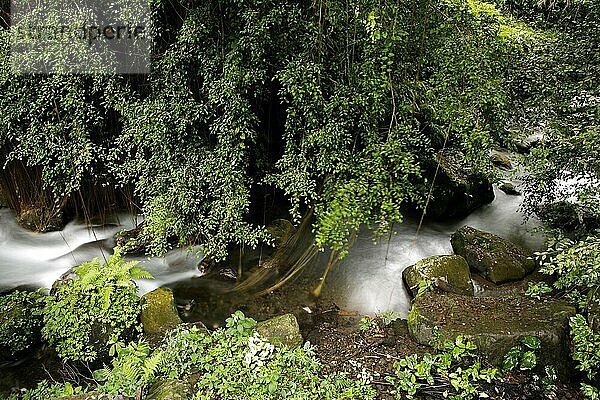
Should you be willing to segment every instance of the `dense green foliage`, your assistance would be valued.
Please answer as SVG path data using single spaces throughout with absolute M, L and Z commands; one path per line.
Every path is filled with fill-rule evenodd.
M 90 361 L 105 355 L 111 345 L 130 336 L 139 326 L 140 305 L 136 286 L 132 279 L 153 277 L 138 266 L 136 262 L 125 263 L 120 253 L 114 253 L 103 266 L 98 258 L 74 268 L 75 277 L 57 283 L 48 297 L 43 311 L 44 317 L 43 337 L 55 347 L 60 356 L 66 359 Z
M 478 347 L 472 343 L 458 336 L 455 342 L 448 342 L 444 344 L 444 352 L 432 355 L 428 353 L 423 356 L 421 360 L 415 355 L 407 356 L 397 362 L 395 375 L 387 379 L 396 387 L 396 398 L 402 399 L 404 395 L 411 399 L 427 395 L 436 395 L 455 400 L 485 398 L 489 397 L 479 385 L 484 382 L 491 383 L 500 377 L 500 371 L 495 368 L 484 368 L 474 352 Z
M 586 320 L 582 315 L 577 315 L 571 318 L 570 324 L 573 338 L 574 351 L 573 358 L 577 363 L 577 368 L 585 373 L 587 378 L 592 382 L 598 382 L 597 378 L 600 371 L 600 333 L 595 332 L 591 329 Z M 596 400 L 600 398 L 600 388 L 594 386 L 588 383 L 582 383 L 582 390 L 587 399 Z
M 317 245 L 334 248 L 344 255 L 352 233 L 365 223 L 381 234 L 388 232 L 391 223 L 402 221 L 401 206 L 424 205 L 435 168 L 434 153 L 448 145 L 464 151 L 471 166 L 486 171 L 488 151 L 493 144 L 510 142 L 504 128 L 512 91 L 509 65 L 541 38 L 524 24 L 499 12 L 493 5 L 476 0 L 382 1 L 366 0 L 303 2 L 292 3 L 279 0 L 213 0 L 199 3 L 155 1 L 154 18 L 171 33 L 157 37 L 151 75 L 139 77 L 79 75 L 19 76 L 9 70 L 9 32 L 0 32 L 0 84 L 4 94 L 0 102 L 0 153 L 6 156 L 9 171 L 19 162 L 41 172 L 41 181 L 57 210 L 66 205 L 66 199 L 85 195 L 80 188 L 94 186 L 131 187 L 146 218 L 142 234 L 153 252 L 162 252 L 176 243 L 200 243 L 208 256 L 223 258 L 230 243 L 255 245 L 269 237 L 253 217 L 266 193 L 284 193 L 296 219 L 309 208 L 314 209 Z
M 404 357 L 395 364 L 395 374 L 386 379 L 394 385 L 396 398 L 401 399 L 406 397 L 410 399 L 423 397 L 462 400 L 485 398 L 505 398 L 499 388 L 502 384 L 504 376 L 514 370 L 530 371 L 537 367 L 537 353 L 541 348 L 541 342 L 537 337 L 529 336 L 522 337 L 517 344 L 508 351 L 504 358 L 504 362 L 501 370 L 485 365 L 486 361 L 477 354 L 477 346 L 469 341 L 459 336 L 454 342 L 449 341 L 443 344 L 440 353 L 432 354 L 426 353 L 420 358 L 416 355 Z M 533 392 L 537 392 L 540 396 L 544 394 L 550 395 L 555 387 L 556 375 L 553 366 L 544 366 L 541 376 L 536 373 L 531 374 L 529 382 L 525 382 Z
M 522 370 L 529 370 L 535 368 L 537 364 L 537 358 L 535 351 L 541 349 L 541 342 L 538 337 L 530 336 L 525 336 L 520 338 L 519 343 L 512 347 L 507 353 L 504 358 L 503 369 L 509 371 L 518 368 Z
M 6 352 L 9 355 L 13 355 L 19 352 L 27 349 L 33 344 L 40 339 L 40 332 L 42 325 L 41 312 L 44 302 L 45 293 L 43 289 L 33 292 L 16 291 L 9 294 L 0 296 L 0 353 Z
M 85 388 L 68 385 L 49 386 L 45 381 L 37 388 L 26 392 L 22 399 L 41 398 L 88 391 L 95 391 L 112 395 L 136 396 L 141 388 L 148 389 L 153 383 L 162 378 L 187 379 L 194 376 L 195 383 L 195 400 L 211 400 L 216 398 L 248 400 L 255 399 L 349 399 L 366 400 L 375 398 L 375 390 L 364 380 L 354 380 L 343 374 L 323 374 L 319 362 L 308 344 L 301 348 L 293 349 L 275 347 L 254 332 L 255 321 L 245 317 L 239 310 L 227 320 L 227 328 L 210 332 L 193 327 L 174 329 L 165 339 L 159 348 L 152 350 L 145 341 L 113 345 L 111 353 L 114 357 L 111 366 L 94 372 L 94 378 L 99 382 L 98 386 Z
M 553 288 L 564 293 L 567 299 L 577 305 L 580 310 L 586 312 L 600 305 L 600 256 L 600 238 L 596 236 L 590 236 L 583 240 L 577 242 L 560 236 L 550 242 L 546 251 L 536 254 L 540 265 L 540 272 L 556 277 L 556 281 L 552 284 Z M 538 296 L 542 294 L 552 292 L 546 283 L 538 283 L 530 286 L 527 294 Z
M 196 373 L 200 375 L 196 400 L 207 400 L 216 398 L 239 399 L 351 399 L 370 399 L 375 397 L 374 389 L 367 383 L 361 380 L 353 380 L 341 374 L 322 375 L 321 366 L 308 344 L 301 348 L 291 349 L 275 347 L 254 332 L 254 321 L 245 317 L 241 312 L 237 312 L 227 322 L 227 328 L 208 333 L 194 328 L 176 330 L 167 338 L 163 351 L 163 362 L 160 369 L 167 377 L 176 378 Z
M 590 212 L 597 215 L 600 211 L 597 201 L 600 187 L 597 183 L 600 173 L 599 155 L 600 143 L 600 82 L 597 77 L 600 71 L 600 2 L 593 0 L 558 1 L 510 0 L 500 0 L 502 7 L 527 22 L 533 27 L 546 32 L 546 40 L 540 41 L 514 64 L 516 92 L 515 105 L 516 112 L 509 125 L 511 130 L 527 135 L 536 134 L 542 140 L 525 159 L 530 175 L 526 178 L 528 205 L 535 210 L 542 204 L 562 200 L 576 199 Z M 561 184 L 567 181 L 570 187 L 566 190 Z
M 62 384 L 54 383 L 44 380 L 39 383 L 35 388 L 27 390 L 20 396 L 15 395 L 11 395 L 6 398 L 6 400 L 42 400 L 53 399 L 80 394 L 83 393 L 83 388 L 76 386 L 74 386 L 70 383 L 66 383 Z
M 112 395 L 121 395 L 133 397 L 137 394 L 138 388 L 151 383 L 155 376 L 158 366 L 162 359 L 162 354 L 159 350 L 151 354 L 150 346 L 144 341 L 130 343 L 126 346 L 120 342 L 115 344 L 111 350 L 111 356 L 114 356 L 111 368 L 106 368 L 98 370 L 94 372 L 94 378 L 102 384 L 98 387 L 98 391 Z
M 580 241 L 575 241 L 558 235 L 549 245 L 548 251 L 537 253 L 541 272 L 557 278 L 551 287 L 542 282 L 530 285 L 527 292 L 530 296 L 539 298 L 543 295 L 555 291 L 561 294 L 576 306 L 581 313 L 571 318 L 570 324 L 573 347 L 572 357 L 577 363 L 577 368 L 585 373 L 588 380 L 582 384 L 582 390 L 585 395 L 586 399 L 600 399 L 600 389 L 594 386 L 595 379 L 600 371 L 600 334 L 591 327 L 593 321 L 598 324 L 600 305 L 600 239 L 596 236 L 590 236 Z

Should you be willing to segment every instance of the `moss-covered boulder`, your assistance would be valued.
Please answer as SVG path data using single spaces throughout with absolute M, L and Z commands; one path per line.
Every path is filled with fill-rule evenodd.
M 163 335 L 168 331 L 179 325 L 182 321 L 178 314 L 173 294 L 171 290 L 166 288 L 158 288 L 151 292 L 144 294 L 141 299 L 142 310 L 141 315 L 141 321 L 145 335 Z
M 514 196 L 518 196 L 522 193 L 518 190 L 517 190 L 514 184 L 510 182 L 503 182 L 499 184 L 498 188 L 502 191 L 508 195 Z
M 435 293 L 431 292 L 416 299 L 409 314 L 408 321 L 410 335 L 417 343 L 439 347 L 445 340 L 453 340 L 460 335 L 474 342 L 478 347 L 478 351 L 496 365 L 501 364 L 507 351 L 518 342 L 519 338 L 529 335 L 538 337 L 543 345 L 539 357 L 540 365 L 554 365 L 562 371 L 563 376 L 567 374 L 569 354 L 567 343 L 568 337 L 568 319 L 575 314 L 575 309 L 564 302 L 551 300 L 537 301 L 521 296 L 499 298 L 469 297 L 448 293 Z
M 437 170 L 435 183 L 427 210 L 427 215 L 436 219 L 458 217 L 464 216 L 481 206 L 494 200 L 494 192 L 491 184 L 485 175 L 472 169 L 465 160 L 464 156 L 458 149 L 446 149 L 437 153 L 435 160 L 436 164 L 432 170 Z
M 172 379 L 160 379 L 151 386 L 146 397 L 143 397 L 147 400 L 187 400 L 192 398 L 194 394 L 192 386 L 186 382 Z
M 455 293 L 470 296 L 474 296 L 474 289 L 468 264 L 463 257 L 455 255 L 445 255 L 443 256 L 434 256 L 426 258 L 413 265 L 406 268 L 403 272 L 403 280 L 413 296 L 417 295 L 420 283 L 424 281 L 432 281 L 437 288 L 443 291 Z
M 491 160 L 492 164 L 501 169 L 508 170 L 512 169 L 512 163 L 509 157 L 505 154 L 498 152 L 494 152 L 490 157 L 490 162 Z
M 470 267 L 478 271 L 488 279 L 495 283 L 499 283 L 523 278 L 535 269 L 535 263 L 532 257 L 533 253 L 529 250 L 493 234 L 481 231 L 468 226 L 463 226 L 452 235 L 451 240 L 452 247 L 455 253 L 465 258 Z
M 42 291 L 29 292 L 23 291 L 16 291 L 14 292 L 0 296 L 0 361 L 9 359 L 21 352 L 29 349 L 37 344 L 41 342 L 41 336 L 42 320 L 41 311 L 44 305 L 43 300 L 45 296 Z
M 264 338 L 276 345 L 283 345 L 289 348 L 294 348 L 302 345 L 303 340 L 296 317 L 292 314 L 284 314 L 258 323 L 255 330 Z

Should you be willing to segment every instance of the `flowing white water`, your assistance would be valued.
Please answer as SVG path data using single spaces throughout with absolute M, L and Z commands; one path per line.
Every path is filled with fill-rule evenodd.
M 531 236 L 529 229 L 538 225 L 537 220 L 531 219 L 523 225 L 524 216 L 518 212 L 522 197 L 508 196 L 497 189 L 495 202 L 481 208 L 463 220 L 441 223 L 426 223 L 416 237 L 416 221 L 408 221 L 394 228 L 398 234 L 374 244 L 369 231 L 362 232 L 347 258 L 332 270 L 322 293 L 341 307 L 367 314 L 382 312 L 393 309 L 405 316 L 410 305 L 410 300 L 403 285 L 401 275 L 403 269 L 421 259 L 432 255 L 451 254 L 450 235 L 462 225 L 468 225 L 497 234 L 508 239 L 534 249 L 540 248 L 542 244 L 541 236 Z M 96 257 L 108 257 L 112 252 L 114 234 L 123 229 L 132 229 L 138 222 L 127 216 L 121 216 L 111 224 L 90 228 L 78 222 L 70 222 L 63 231 L 41 234 L 31 233 L 18 225 L 12 212 L 3 208 L 0 212 L 0 290 L 23 286 L 39 286 L 48 287 L 71 267 Z M 160 286 L 177 282 L 181 285 L 195 277 L 203 276 L 197 267 L 201 259 L 196 253 L 199 249 L 194 252 L 175 250 L 160 258 L 128 257 L 139 261 L 155 276 L 155 280 L 138 282 L 141 294 Z
M 72 267 L 97 257 L 106 258 L 111 254 L 114 246 L 113 236 L 122 229 L 131 229 L 137 225 L 136 219 L 126 215 L 121 215 L 110 223 L 100 226 L 88 226 L 76 221 L 70 222 L 62 231 L 39 234 L 24 229 L 17 224 L 14 213 L 7 209 L 0 209 L 0 291 L 22 286 L 49 287 Z M 141 280 L 137 282 L 142 294 L 164 285 L 202 275 L 197 268 L 200 259 L 196 254 L 197 248 L 190 252 L 182 249 L 171 251 L 164 257 L 128 257 L 127 260 L 137 260 L 158 279 L 152 280 Z
M 484 231 L 491 232 L 514 242 L 535 250 L 540 249 L 544 243 L 541 234 L 532 234 L 532 228 L 539 226 L 538 220 L 532 217 L 524 225 L 524 215 L 518 211 L 523 197 L 507 195 L 499 190 L 495 190 L 496 198 L 491 204 L 482 207 L 464 219 L 450 222 L 438 223 L 426 223 L 416 236 L 417 225 L 415 221 L 408 221 L 394 228 L 397 234 L 392 236 L 388 242 L 387 238 L 375 243 L 368 231 L 361 232 L 347 258 L 332 269 L 323 292 L 324 295 L 338 300 L 337 304 L 344 308 L 354 310 L 364 314 L 382 313 L 391 309 L 406 317 L 410 307 L 410 299 L 402 281 L 402 271 L 407 267 L 428 256 L 436 255 L 453 254 L 450 240 L 451 234 L 465 224 Z

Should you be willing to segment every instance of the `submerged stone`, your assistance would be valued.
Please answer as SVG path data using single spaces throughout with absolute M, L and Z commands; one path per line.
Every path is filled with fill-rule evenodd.
M 408 318 L 409 331 L 414 340 L 421 344 L 439 347 L 447 340 L 453 341 L 458 336 L 462 336 L 470 340 L 478 346 L 478 352 L 484 356 L 495 365 L 501 364 L 506 353 L 523 336 L 537 336 L 541 341 L 542 345 L 538 358 L 538 365 L 553 365 L 562 372 L 563 376 L 568 375 L 567 364 L 569 357 L 568 342 L 568 319 L 575 314 L 575 309 L 565 302 L 552 300 L 537 301 L 521 296 L 498 298 L 483 297 L 479 298 L 462 296 L 449 293 L 428 293 L 415 300 Z
M 456 149 L 446 149 L 437 153 L 436 158 L 439 168 L 432 194 L 427 210 L 427 215 L 436 218 L 448 218 L 465 216 L 482 205 L 492 202 L 495 196 L 491 183 L 483 173 L 474 170 L 468 166 L 463 153 Z
M 532 258 L 533 254 L 530 250 L 490 233 L 484 232 L 468 226 L 463 226 L 452 235 L 451 240 L 452 247 L 455 253 L 465 258 L 470 267 L 478 271 L 488 279 L 495 283 L 499 283 L 512 280 L 520 279 L 535 270 L 535 263 Z
M 403 272 L 403 279 L 413 296 L 417 295 L 420 283 L 427 280 L 432 281 L 437 288 L 443 291 L 455 293 L 470 296 L 474 296 L 474 288 L 471 279 L 469 267 L 466 261 L 462 256 L 452 255 L 446 255 L 442 256 L 434 256 L 426 258 L 407 268 Z
M 144 294 L 141 299 L 142 310 L 141 315 L 141 320 L 143 327 L 144 333 L 148 335 L 163 335 L 168 331 L 183 323 L 178 314 L 173 294 L 171 290 L 166 288 L 158 288 L 151 292 Z
M 303 340 L 296 317 L 292 314 L 284 314 L 258 323 L 255 330 L 264 338 L 276 345 L 283 345 L 289 348 L 301 347 Z

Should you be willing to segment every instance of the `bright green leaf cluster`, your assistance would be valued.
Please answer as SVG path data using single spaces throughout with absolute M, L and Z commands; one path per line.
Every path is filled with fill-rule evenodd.
M 104 357 L 111 345 L 131 336 L 139 327 L 139 315 L 141 310 L 136 286 L 132 279 L 148 279 L 153 277 L 136 264 L 138 262 L 125 262 L 119 253 L 114 253 L 103 266 L 98 258 L 74 268 L 75 277 L 57 282 L 46 302 L 43 312 L 44 318 L 43 337 L 56 348 L 59 355 L 65 359 L 91 361 L 99 357 Z

